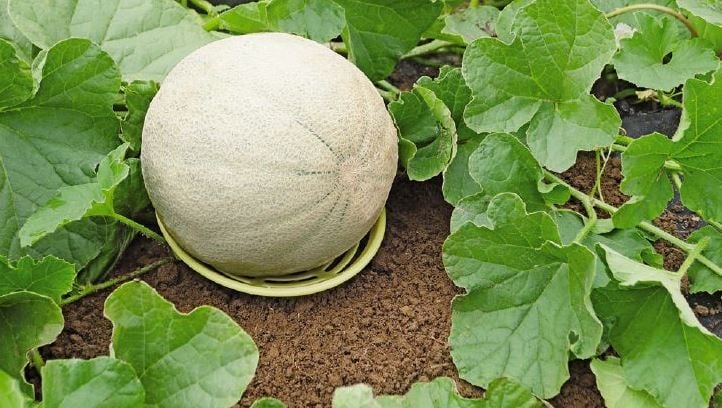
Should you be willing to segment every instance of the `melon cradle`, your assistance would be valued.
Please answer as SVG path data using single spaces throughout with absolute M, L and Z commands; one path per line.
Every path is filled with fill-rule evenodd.
M 396 171 L 397 157 L 396 129 L 376 88 L 353 64 L 322 45 L 300 37 L 276 32 L 226 38 L 206 45 L 183 59 L 168 75 L 149 108 L 144 125 L 141 158 L 146 187 L 157 212 L 171 235 L 190 254 L 226 274 L 249 276 L 281 275 L 307 270 L 330 261 L 361 240 L 375 222 L 386 201 Z

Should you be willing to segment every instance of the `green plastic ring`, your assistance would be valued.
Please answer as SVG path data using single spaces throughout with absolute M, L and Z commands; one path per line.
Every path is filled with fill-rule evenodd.
M 318 268 L 288 275 L 268 277 L 247 277 L 224 274 L 199 261 L 183 250 L 168 232 L 160 218 L 156 215 L 161 232 L 176 256 L 193 270 L 210 280 L 223 286 L 237 291 L 254 295 L 270 297 L 294 297 L 308 295 L 324 291 L 340 285 L 355 276 L 367 266 L 378 251 L 384 238 L 386 226 L 386 213 L 384 209 L 365 238 L 331 262 Z

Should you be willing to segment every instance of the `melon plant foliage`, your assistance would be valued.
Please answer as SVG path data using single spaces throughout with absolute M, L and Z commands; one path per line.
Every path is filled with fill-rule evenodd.
M 588 359 L 607 407 L 707 407 L 722 376 L 722 340 L 701 324 L 688 304 L 683 291 L 722 293 L 722 27 L 722 2 L 711 0 L 525 0 L 488 2 L 445 0 L 261 0 L 230 8 L 215 7 L 205 1 L 143 0 L 50 0 L 44 1 L 0 0 L 0 327 L 0 406 L 17 407 L 39 405 L 22 372 L 30 362 L 42 374 L 42 407 L 95 406 L 221 407 L 235 404 L 254 375 L 259 353 L 251 338 L 224 313 L 204 305 L 184 315 L 143 282 L 124 283 L 107 298 L 104 315 L 114 324 L 110 355 L 89 359 L 50 360 L 43 366 L 36 349 L 53 342 L 63 329 L 63 306 L 104 286 L 109 271 L 137 233 L 163 239 L 136 221 L 151 214 L 138 160 L 145 112 L 170 69 L 192 51 L 223 36 L 272 31 L 292 33 L 325 43 L 357 65 L 379 87 L 398 130 L 400 165 L 412 181 L 442 177 L 444 198 L 454 207 L 449 236 L 440 250 L 450 279 L 465 292 L 453 300 L 449 345 L 460 378 L 488 390 L 482 399 L 462 398 L 447 377 L 416 384 L 402 396 L 375 396 L 368 385 L 338 388 L 333 399 L 333 407 L 535 407 L 558 394 L 569 377 L 569 359 Z M 597 99 L 592 87 L 611 78 L 628 81 L 619 98 L 638 93 L 682 112 L 681 124 L 673 138 L 655 132 L 635 139 L 624 136 L 613 98 Z M 618 208 L 607 203 L 598 188 L 580 192 L 559 175 L 573 166 L 580 152 L 593 152 L 601 166 L 614 154 L 622 157 L 621 191 L 631 198 Z M 657 228 L 652 222 L 676 199 L 707 224 L 683 240 Z M 441 66 L 437 78 L 423 77 L 403 93 L 386 81 L 401 58 Z M 653 243 L 663 239 L 687 256 L 678 271 L 666 271 Z M 254 402 L 253 407 L 284 407 L 284 402 L 269 397 Z M 460 55 L 460 66 L 433 57 L 441 53 Z M 148 266 L 147 271 L 173 260 L 169 259 Z

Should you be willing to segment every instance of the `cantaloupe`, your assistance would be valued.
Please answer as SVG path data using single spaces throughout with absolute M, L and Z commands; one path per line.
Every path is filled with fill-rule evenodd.
M 249 276 L 284 275 L 320 266 L 348 250 L 370 230 L 383 208 L 397 168 L 397 139 L 395 127 L 374 85 L 353 64 L 322 45 L 300 37 L 275 32 L 232 37 L 213 42 L 188 55 L 169 73 L 149 108 L 144 125 L 141 155 L 143 175 L 152 203 L 167 230 L 186 252 L 226 274 Z

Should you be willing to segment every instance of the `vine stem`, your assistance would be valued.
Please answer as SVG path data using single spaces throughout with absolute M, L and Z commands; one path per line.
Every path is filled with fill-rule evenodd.
M 690 32 L 693 37 L 698 37 L 699 35 L 698 31 L 688 19 L 681 13 L 675 9 L 655 4 L 647 3 L 640 4 L 635 4 L 615 9 L 605 15 L 609 19 L 630 12 L 642 10 L 652 10 L 667 14 L 675 18 L 685 25 L 685 26 Z
M 114 213 L 111 217 L 135 230 L 148 237 L 163 245 L 167 245 L 165 239 L 159 234 L 153 231 L 147 227 L 135 221 L 120 214 Z
M 401 90 L 386 80 L 382 80 L 377 82 L 377 85 L 383 89 L 394 93 L 398 95 L 399 94 L 401 93 Z
M 397 94 L 393 93 L 394 92 L 384 90 L 377 87 L 376 89 L 383 99 L 388 103 L 395 101 L 397 98 Z
M 547 170 L 544 170 L 545 178 L 549 181 L 557 183 L 569 189 L 572 196 L 576 198 L 583 197 L 591 202 L 593 206 L 602 210 L 612 215 L 619 209 L 598 199 L 592 198 L 571 186 L 563 180 Z M 662 239 L 690 254 L 694 250 L 695 246 L 680 239 L 655 226 L 649 222 L 643 221 L 637 227 L 651 234 L 660 239 Z M 700 254 L 694 259 L 704 265 L 717 275 L 722 276 L 722 267 L 716 264 L 708 258 Z
M 402 58 L 406 59 L 411 58 L 418 57 L 430 54 L 443 48 L 450 47 L 456 45 L 456 44 L 447 41 L 439 40 L 434 40 L 430 42 L 419 46 L 414 48 L 402 57 Z
M 206 0 L 188 0 L 192 5 L 206 13 L 208 15 L 213 17 L 217 15 L 217 13 L 213 4 L 212 4 Z
M 102 290 L 116 285 L 133 279 L 158 268 L 175 260 L 171 257 L 163 258 L 150 264 L 114 278 L 97 284 L 87 286 L 74 294 L 61 300 L 60 304 L 63 306 L 74 302 Z
M 33 349 L 29 352 L 31 361 L 33 366 L 34 366 L 39 376 L 42 376 L 41 371 L 42 368 L 44 367 L 45 363 L 38 349 L 36 348 L 34 349 Z
M 678 271 L 679 275 L 685 275 L 691 266 L 697 258 L 701 255 L 702 251 L 706 248 L 710 241 L 710 237 L 705 237 L 700 240 L 688 254 Z
M 211 31 L 216 30 L 220 27 L 221 19 L 219 15 L 217 15 L 212 17 L 205 21 L 202 27 L 205 31 Z

